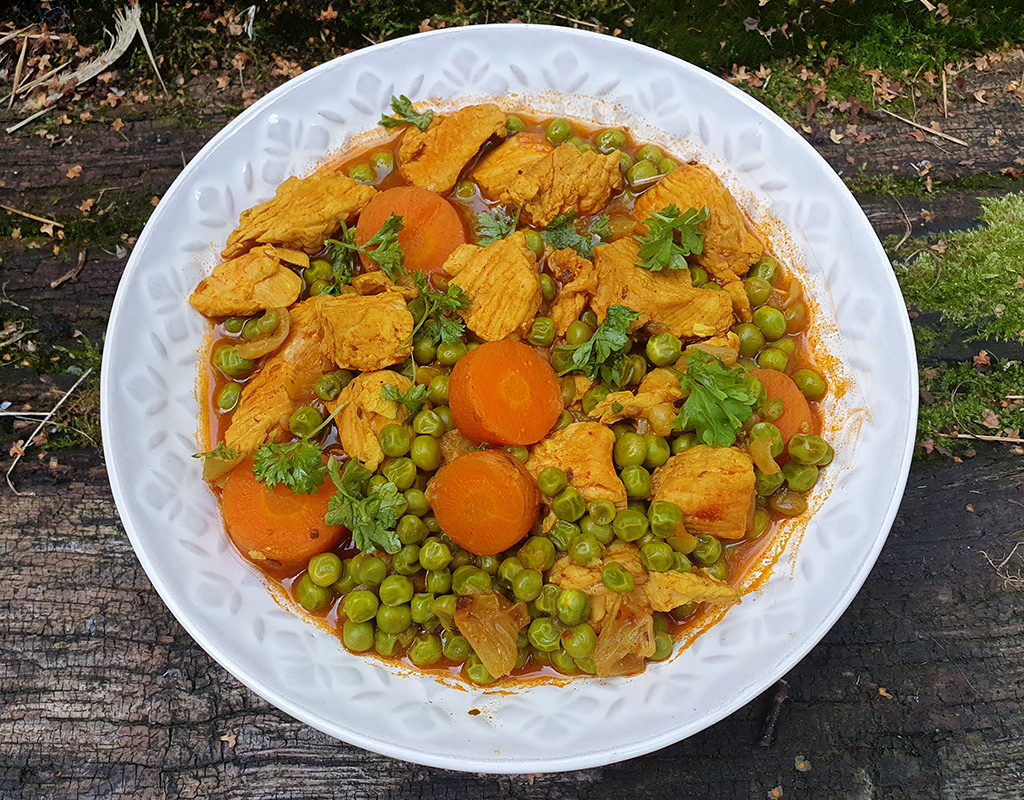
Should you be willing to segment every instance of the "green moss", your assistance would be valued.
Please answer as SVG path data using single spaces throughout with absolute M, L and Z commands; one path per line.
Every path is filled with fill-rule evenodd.
M 953 232 L 943 236 L 947 251 L 941 254 L 928 250 L 919 253 L 908 262 L 896 263 L 894 268 L 908 304 L 921 311 L 940 311 L 945 321 L 968 330 L 967 339 L 988 338 L 1024 341 L 1024 259 L 1024 194 L 1009 194 L 1003 197 L 982 200 L 984 226 L 970 231 Z
M 962 363 L 920 369 L 920 379 L 924 401 L 920 406 L 918 422 L 918 440 L 923 441 L 935 438 L 938 434 L 967 433 L 978 435 L 996 435 L 1004 428 L 1017 431 L 1024 429 L 1024 403 L 1006 398 L 1020 395 L 1024 386 L 1024 362 L 1010 361 L 989 367 L 986 372 L 979 372 L 972 364 Z M 986 409 L 997 416 L 998 428 L 993 429 L 982 424 L 982 419 L 992 420 Z

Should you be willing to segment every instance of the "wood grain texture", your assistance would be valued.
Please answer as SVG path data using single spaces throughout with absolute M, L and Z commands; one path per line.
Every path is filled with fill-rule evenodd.
M 916 463 L 888 543 L 861 593 L 836 626 L 786 679 L 790 685 L 771 748 L 758 746 L 772 691 L 700 734 L 657 753 L 605 768 L 537 776 L 479 776 L 419 767 L 371 754 L 328 738 L 278 711 L 225 673 L 179 626 L 150 586 L 117 519 L 101 456 L 95 452 L 60 453 L 57 467 L 29 456 L 14 475 L 26 497 L 0 492 L 0 798 L 362 798 L 763 798 L 778 785 L 787 797 L 1010 800 L 1024 795 L 1024 593 L 1005 586 L 983 554 L 999 561 L 1024 534 L 1024 457 L 1006 448 L 980 446 L 973 460 Z M 0 202 L 40 213 L 72 214 L 82 199 L 116 191 L 143 203 L 163 193 L 177 172 L 228 117 L 211 117 L 211 127 L 183 128 L 172 111 L 150 110 L 129 122 L 127 142 L 105 127 L 83 125 L 71 146 L 49 148 L 25 131 L 0 140 Z M 78 280 L 49 289 L 76 259 L 4 237 L 0 242 L 2 279 L 10 299 L 30 308 L 15 314 L 49 337 L 68 337 L 76 328 L 99 340 L 125 260 L 94 246 Z M 994 124 L 1020 138 L 1024 125 L 1019 109 L 984 108 L 943 129 L 971 140 L 974 165 L 958 166 L 963 154 L 927 154 L 948 175 L 988 173 L 1007 164 L 1003 150 L 986 144 Z M 923 147 L 890 120 L 875 126 L 872 141 L 846 150 L 827 141 L 819 149 L 839 168 L 851 153 L 875 174 L 922 157 Z M 959 191 L 901 200 L 917 233 L 975 225 L 979 192 Z M 0 399 L 46 410 L 74 378 L 10 366 L 0 368 Z M 879 233 L 903 235 L 903 217 L 891 196 L 864 196 L 862 204 Z M 2 421 L 0 444 L 5 454 L 14 436 L 9 422 Z M 78 180 L 62 180 L 62 167 L 82 164 Z M 795 770 L 797 755 L 811 763 L 808 773 Z

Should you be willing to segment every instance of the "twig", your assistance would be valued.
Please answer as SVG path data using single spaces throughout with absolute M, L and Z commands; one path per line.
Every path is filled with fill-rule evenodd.
M 168 96 L 168 91 L 157 65 L 141 22 L 141 15 L 135 15 L 135 25 L 147 55 L 162 88 L 165 96 Z
M 8 105 L 8 110 L 12 107 L 15 95 L 18 89 L 27 50 L 28 42 L 27 36 L 22 39 L 22 45 L 18 61 L 15 70 L 13 80 L 12 91 Z
M 56 412 L 94 369 L 90 368 L 83 373 L 68 391 L 56 404 L 34 430 L 30 436 L 26 439 L 21 451 L 16 455 L 5 475 L 6 483 L 16 496 L 35 496 L 35 492 L 19 492 L 12 483 L 10 476 L 27 448 L 31 445 L 34 439 Z
M 34 27 L 32 24 L 21 29 L 6 34 L 0 38 L 0 45 L 4 44 L 8 41 L 17 37 L 23 34 L 26 34 L 26 39 L 28 36 L 27 31 Z
M 1006 395 L 1004 399 L 1009 400 L 1024 400 L 1024 395 Z
M 36 221 L 46 224 L 50 224 L 59 228 L 64 228 L 63 224 L 47 218 L 38 216 L 0 203 L 0 208 L 8 212 Z
M 904 123 L 935 136 L 965 147 L 970 147 L 966 141 L 940 131 L 935 130 L 902 116 L 880 108 L 879 111 Z
M 598 23 L 594 23 L 588 22 L 575 18 L 554 12 L 549 12 L 554 16 L 561 19 L 578 24 L 583 25 L 598 31 L 602 30 L 603 26 Z
M 894 252 L 900 249 L 912 234 L 912 225 L 906 212 L 900 201 L 894 194 L 890 194 L 898 206 L 903 216 L 906 227 L 906 231 L 903 237 L 899 242 L 894 249 Z
M 60 277 L 50 283 L 51 289 L 55 289 L 68 280 L 75 280 L 83 268 L 86 258 L 86 250 L 81 250 L 79 256 L 77 265 L 69 271 Z
M 0 289 L 0 305 L 5 303 L 16 307 L 26 311 L 30 311 L 30 308 L 21 304 L 11 300 L 7 295 L 6 290 L 8 283 L 5 281 Z
M 942 98 L 944 118 L 948 118 L 948 105 L 947 82 L 945 66 L 944 64 L 942 71 Z
M 14 132 L 38 118 L 48 113 L 52 108 L 43 108 L 28 117 L 13 125 L 6 128 L 5 131 L 9 134 Z
M 776 689 L 762 732 L 759 744 L 762 748 L 768 748 L 772 745 L 783 703 L 788 698 L 790 685 L 786 680 L 780 679 L 776 685 Z
M 1013 589 L 1024 587 L 1024 576 L 1020 569 L 1015 573 L 1010 573 L 1004 570 L 1006 566 L 1017 552 L 1018 548 L 1024 546 L 1024 541 L 1017 541 L 1011 551 L 1000 563 L 996 564 L 985 551 L 980 551 L 982 555 L 993 569 L 998 577 L 1002 579 L 1004 588 Z
M 938 437 L 948 439 L 971 439 L 985 441 L 1000 442 L 1018 444 L 1024 444 L 1024 438 L 1017 437 L 986 435 L 981 435 L 970 433 L 965 431 L 951 434 L 940 433 L 936 434 Z
M 9 98 L 13 98 L 14 94 L 24 94 L 39 85 L 44 83 L 57 73 L 71 65 L 71 62 L 69 61 L 62 64 L 33 81 L 26 84 L 12 91 L 10 95 L 6 96 L 0 100 L 0 102 Z

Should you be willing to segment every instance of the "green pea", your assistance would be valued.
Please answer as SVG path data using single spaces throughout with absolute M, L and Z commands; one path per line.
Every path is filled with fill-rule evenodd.
M 800 516 L 807 511 L 807 504 L 805 496 L 801 493 L 784 489 L 768 497 L 767 503 L 768 508 L 772 511 L 780 515 L 790 517 Z
M 388 633 L 380 629 L 378 623 L 378 628 L 374 636 L 374 651 L 378 654 L 386 658 L 394 657 L 399 648 L 399 638 L 396 634 Z
M 447 405 L 449 396 L 449 376 L 441 374 L 433 377 L 430 381 L 427 388 L 427 396 L 430 401 L 436 405 Z
M 604 524 L 598 523 L 589 515 L 582 518 L 578 527 L 581 532 L 588 535 L 592 535 L 601 545 L 605 545 L 611 542 L 614 537 L 614 532 L 611 523 Z
M 345 558 L 342 563 L 342 577 L 331 587 L 333 591 L 339 594 L 346 594 L 354 588 L 359 582 L 354 575 L 353 558 Z
M 584 396 L 582 403 L 583 412 L 589 415 L 596 407 L 600 403 L 606 399 L 610 393 L 610 388 L 602 384 L 598 384 L 590 389 Z
M 767 530 L 770 523 L 770 519 L 768 513 L 763 509 L 759 508 L 755 511 L 753 527 L 747 534 L 747 538 L 752 539 L 756 539 L 763 535 Z
M 758 366 L 765 369 L 769 369 L 781 372 L 785 372 L 789 362 L 789 356 L 781 349 L 769 346 L 761 351 L 756 360 Z
M 783 438 L 780 429 L 770 422 L 759 422 L 752 427 L 748 435 L 751 440 L 759 438 L 768 438 L 771 442 L 771 448 L 770 452 L 773 458 L 776 458 L 782 454 L 784 447 Z
M 420 565 L 426 570 L 435 571 L 445 569 L 452 560 L 451 550 L 446 544 L 438 540 L 434 540 L 426 543 L 420 549 L 419 557 Z
M 437 347 L 431 339 L 425 337 L 414 339 L 412 355 L 417 364 L 422 365 L 428 364 L 434 361 L 437 351 Z
M 770 475 L 763 473 L 760 469 L 755 466 L 754 470 L 755 476 L 755 490 L 758 495 L 767 497 L 771 495 L 783 484 L 785 477 L 781 471 Z
M 342 639 L 345 647 L 349 650 L 355 652 L 366 652 L 374 646 L 374 627 L 368 621 L 358 622 L 349 619 L 344 623 Z
M 396 533 L 402 544 L 418 544 L 426 538 L 428 533 L 426 526 L 422 519 L 414 515 L 406 514 L 400 518 L 396 527 Z M 420 557 L 422 558 L 422 549 Z
M 648 160 L 640 160 L 626 169 L 626 180 L 631 188 L 639 188 L 644 185 L 652 179 L 660 175 L 658 165 Z
M 435 599 L 434 595 L 430 593 L 425 592 L 413 594 L 410 604 L 412 621 L 418 624 L 429 626 L 435 624 L 437 620 L 432 611 L 432 604 Z
M 592 533 L 582 533 L 574 538 L 569 548 L 568 553 L 572 560 L 577 564 L 585 567 L 601 557 L 602 551 L 602 545 Z
M 674 552 L 668 544 L 656 541 L 645 544 L 641 549 L 641 562 L 649 571 L 660 572 L 666 571 L 672 568 L 674 564 Z
M 530 644 L 542 652 L 554 652 L 560 645 L 560 633 L 551 618 L 542 617 L 531 621 L 528 631 L 528 639 Z
M 645 438 L 639 434 L 631 432 L 625 432 L 616 440 L 613 450 L 614 463 L 621 468 L 633 465 L 641 465 L 647 457 L 647 450 Z
M 634 576 L 627 569 L 617 562 L 611 562 L 603 567 L 602 572 L 602 583 L 610 590 L 617 593 L 627 593 L 633 590 L 635 583 Z
M 369 158 L 370 165 L 376 173 L 385 175 L 391 172 L 394 167 L 394 156 L 391 152 L 385 151 L 379 151 L 372 154 Z
M 325 280 L 317 280 L 309 285 L 308 292 L 308 296 L 316 296 L 328 294 L 331 292 L 332 284 Z
M 492 588 L 490 576 L 483 570 L 473 565 L 467 564 L 457 568 L 454 572 L 452 578 L 453 591 L 460 596 L 489 593 Z
M 466 660 L 466 664 L 465 669 L 467 678 L 473 683 L 479 685 L 487 685 L 494 682 L 495 678 L 491 675 L 475 653 L 470 653 Z
M 666 439 L 651 433 L 644 435 L 644 440 L 647 451 L 643 464 L 644 467 L 651 470 L 661 466 L 667 462 L 671 455 L 671 448 L 669 443 Z
M 569 140 L 573 134 L 571 126 L 569 122 L 562 118 L 556 118 L 549 123 L 546 128 L 545 133 L 546 138 L 553 144 L 560 144 Z
M 444 432 L 444 427 L 442 422 L 433 410 L 427 409 L 423 409 L 417 413 L 413 419 L 412 426 L 415 433 L 432 437 L 440 437 Z M 436 376 L 439 377 L 447 377 L 445 376 Z
M 241 386 L 236 383 L 228 383 L 222 388 L 217 397 L 217 407 L 223 411 L 229 411 L 235 408 L 239 401 L 241 393 Z
M 597 636 L 593 628 L 585 621 L 564 631 L 561 636 L 561 644 L 566 653 L 575 659 L 583 659 L 589 657 L 595 649 L 597 641 Z
M 409 544 L 402 547 L 392 558 L 392 568 L 398 575 L 407 576 L 413 575 L 420 570 L 419 559 L 420 547 L 415 544 Z
M 659 632 L 655 634 L 655 648 L 654 653 L 648 659 L 652 661 L 659 662 L 666 660 L 672 653 L 674 646 L 674 640 L 672 636 L 665 632 Z
M 529 343 L 535 346 L 544 347 L 551 345 L 555 337 L 555 325 L 552 319 L 545 317 L 538 317 L 533 322 L 527 337 Z
M 457 547 L 455 547 L 452 552 L 452 560 L 450 567 L 454 570 L 461 566 L 472 565 L 474 561 L 474 556 L 467 551 Z
M 636 155 L 637 160 L 646 160 L 658 165 L 665 157 L 663 151 L 655 145 L 647 144 L 640 148 Z
M 644 378 L 647 372 L 647 361 L 644 356 L 637 354 L 632 354 L 627 356 L 623 376 L 623 385 L 639 385 Z
M 428 592 L 435 594 L 445 594 L 451 590 L 452 578 L 450 570 L 446 568 L 435 570 L 427 570 L 425 577 L 425 587 Z
M 786 332 L 786 322 L 783 313 L 777 309 L 770 306 L 763 306 L 753 311 L 753 322 L 762 332 L 767 340 L 772 341 L 778 340 L 784 336 Z
M 682 352 L 682 344 L 679 338 L 672 334 L 665 332 L 651 337 L 648 341 L 646 347 L 646 354 L 649 361 L 656 366 L 662 367 L 673 364 L 680 356 Z
M 546 273 L 541 273 L 540 280 L 543 300 L 546 302 L 551 302 L 555 297 L 557 293 L 557 286 L 553 277 Z
M 457 663 L 465 661 L 471 652 L 471 646 L 467 638 L 459 634 L 453 634 L 443 637 L 443 641 L 442 652 L 445 658 Z
M 596 136 L 594 141 L 599 152 L 606 154 L 618 149 L 620 150 L 626 145 L 627 139 L 626 133 L 620 129 L 606 129 L 599 132 Z
M 767 398 L 761 408 L 761 414 L 762 418 L 768 421 L 775 421 L 781 416 L 785 409 L 785 402 L 780 398 Z
M 350 567 L 353 577 L 358 585 L 375 586 L 380 584 L 387 575 L 387 564 L 380 558 L 365 554 L 361 554 L 351 561 Z
M 723 556 L 716 560 L 713 564 L 705 568 L 706 573 L 723 582 L 728 580 L 729 572 L 728 563 L 726 558 Z
M 410 451 L 410 457 L 418 469 L 430 472 L 439 468 L 442 458 L 440 445 L 437 439 L 428 435 L 420 435 L 413 440 Z
M 788 355 L 792 355 L 795 353 L 796 345 L 795 340 L 788 338 L 784 338 L 770 344 L 772 345 L 769 346 L 782 350 Z
M 599 524 L 609 524 L 614 520 L 617 510 L 613 502 L 606 499 L 596 499 L 588 504 L 587 510 L 592 519 Z
M 254 341 L 260 337 L 260 331 L 257 318 L 254 317 L 247 320 L 244 324 L 242 330 L 242 337 L 248 341 Z
M 673 171 L 679 167 L 679 162 L 669 157 L 664 157 L 659 163 L 659 171 L 664 174 L 667 174 Z
M 524 568 L 521 561 L 515 556 L 512 556 L 504 558 L 499 565 L 497 576 L 500 582 L 504 585 L 510 587 L 514 579 Z
M 461 341 L 450 343 L 441 342 L 437 347 L 436 358 L 439 363 L 445 366 L 452 366 L 467 353 L 467 346 Z
M 656 501 L 651 503 L 648 512 L 648 517 L 651 531 L 656 537 L 667 538 L 675 535 L 683 519 L 683 512 L 676 504 L 666 501 Z
M 449 406 L 438 406 L 433 409 L 434 414 L 441 420 L 445 432 L 452 430 L 455 426 Z
M 691 266 L 689 270 L 691 278 L 691 285 L 696 288 L 706 287 L 709 281 L 709 278 L 706 270 L 698 266 Z
M 431 604 L 431 611 L 436 618 L 441 621 L 442 625 L 447 629 L 451 630 L 454 625 L 454 618 L 457 610 L 458 598 L 453 594 L 444 594 L 435 598 Z
M 236 335 L 242 332 L 242 330 L 246 319 L 239 317 L 229 317 L 223 324 L 224 328 L 227 333 Z
M 807 306 L 802 302 L 797 302 L 782 310 L 786 321 L 786 331 L 790 334 L 795 334 L 800 332 L 806 327 L 807 321 Z
M 649 497 L 653 488 L 652 478 L 649 471 L 640 465 L 631 465 L 623 468 L 620 473 L 620 477 L 626 490 L 627 497 L 641 499 Z
M 472 199 L 476 194 L 476 186 L 471 180 L 460 180 L 455 187 L 455 195 L 461 199 Z
M 574 416 L 568 411 L 564 409 L 561 413 L 552 430 L 555 431 L 561 430 L 574 422 Z
M 676 455 L 700 443 L 699 442 L 694 432 L 684 432 L 674 438 L 671 443 L 671 449 L 672 455 Z
M 422 517 L 429 511 L 430 507 L 429 503 L 423 491 L 415 487 L 409 489 L 404 492 L 404 497 L 407 504 L 407 513 Z
M 568 479 L 565 472 L 559 468 L 555 467 L 548 467 L 541 470 L 537 478 L 538 489 L 544 494 L 552 497 L 558 494 L 566 488 L 568 484 Z
M 525 130 L 525 122 L 519 117 L 515 115 L 508 115 L 505 124 L 507 135 L 512 136 Z
M 586 503 L 581 493 L 573 487 L 566 487 L 551 500 L 551 509 L 559 519 L 574 522 L 582 517 L 586 511 Z
M 334 274 L 334 267 L 331 261 L 322 258 L 311 260 L 310 265 L 304 270 L 303 276 L 308 285 L 316 281 L 321 280 L 327 281 L 332 279 Z
M 507 453 L 520 462 L 525 463 L 529 458 L 530 452 L 525 446 L 517 445 L 511 445 L 501 448 Z
M 697 536 L 698 540 L 698 545 L 690 555 L 690 559 L 701 566 L 710 566 L 718 560 L 722 553 L 722 545 L 719 539 L 708 534 L 701 534 Z
M 779 275 L 779 264 L 775 259 L 770 256 L 762 256 L 755 264 L 751 271 L 751 275 L 758 277 L 767 281 L 772 285 L 776 285 Z
M 586 323 L 580 320 L 576 320 L 569 324 L 565 337 L 567 345 L 575 347 L 584 344 L 592 338 L 595 329 Z
M 543 587 L 543 576 L 539 570 L 527 568 L 522 568 L 514 577 L 511 582 L 511 587 L 516 599 L 526 602 L 534 601 L 540 594 Z
M 314 391 L 318 398 L 325 402 L 334 400 L 342 389 L 352 380 L 353 374 L 347 370 L 339 370 L 320 377 L 316 382 L 314 386 Z
M 561 592 L 556 603 L 556 613 L 560 621 L 564 624 L 571 627 L 585 622 L 589 616 L 591 607 L 590 599 L 586 592 L 575 588 L 569 588 Z
M 543 256 L 545 244 L 540 234 L 535 230 L 527 228 L 523 230 L 524 241 L 528 249 L 538 258 Z
M 793 371 L 792 378 L 806 398 L 813 401 L 819 400 L 823 398 L 827 391 L 827 386 L 823 378 L 817 372 L 804 368 Z
M 500 560 L 496 555 L 482 555 L 476 557 L 476 566 L 491 576 L 496 576 Z
M 672 569 L 682 573 L 687 573 L 692 571 L 692 565 L 688 557 L 684 554 L 674 550 L 673 559 L 673 564 Z
M 323 417 L 318 409 L 308 406 L 303 406 L 296 410 L 291 416 L 289 422 L 289 427 L 292 433 L 297 437 L 305 437 L 310 435 L 323 424 Z
M 580 532 L 580 526 L 573 523 L 562 520 L 557 520 L 552 528 L 548 533 L 548 537 L 554 545 L 557 551 L 568 551 L 570 545 L 572 541 Z
M 378 437 L 381 448 L 385 455 L 395 458 L 401 457 L 408 453 L 411 443 L 411 437 L 406 427 L 396 423 L 391 423 L 382 428 Z
M 340 558 L 335 553 L 328 552 L 315 555 L 310 559 L 307 570 L 310 579 L 317 587 L 329 587 L 338 581 L 342 577 L 343 566 Z
M 442 656 L 442 647 L 440 639 L 437 635 L 430 633 L 420 633 L 414 640 L 408 651 L 409 658 L 418 667 L 428 667 L 440 660 Z
M 332 589 L 315 584 L 307 571 L 294 583 L 293 590 L 295 598 L 303 608 L 309 611 L 317 611 L 329 605 L 333 598 Z
M 824 439 L 812 434 L 797 433 L 793 436 L 788 444 L 787 451 L 791 461 L 801 465 L 818 465 L 831 460 L 832 449 Z
M 390 605 L 379 605 L 375 617 L 376 625 L 379 631 L 393 635 L 401 633 L 411 625 L 412 619 L 409 603 Z
M 818 467 L 813 465 L 799 464 L 789 460 L 782 468 L 782 472 L 785 477 L 786 484 L 791 491 L 798 492 L 805 492 L 811 490 L 817 481 L 819 472 Z
M 404 491 L 412 487 L 416 480 L 417 474 L 417 467 L 415 463 L 411 458 L 404 457 L 398 458 L 383 467 L 382 473 L 387 480 L 395 484 L 399 491 Z
M 378 597 L 368 590 L 356 590 L 349 593 L 344 599 L 342 606 L 343 615 L 352 622 L 365 622 L 375 617 L 379 604 Z
M 733 330 L 739 339 L 739 349 L 740 355 L 746 358 L 753 358 L 764 346 L 765 342 L 765 338 L 760 328 L 752 323 L 747 322 L 736 325 Z
M 359 163 L 349 167 L 348 172 L 349 176 L 355 181 L 361 184 L 367 185 L 375 182 L 377 177 L 376 173 L 369 164 Z
M 525 568 L 545 571 L 552 566 L 556 557 L 555 545 L 548 538 L 541 536 L 530 536 L 518 550 L 516 554 Z
M 259 330 L 262 335 L 270 335 L 276 330 L 280 322 L 279 315 L 275 312 L 271 311 L 267 311 L 262 317 L 258 319 L 257 324 Z
M 649 520 L 643 512 L 627 508 L 618 512 L 612 524 L 613 530 L 616 536 L 625 541 L 636 541 L 649 531 Z
M 760 306 L 767 302 L 771 296 L 773 291 L 772 285 L 766 280 L 756 275 L 750 275 L 745 282 L 745 288 L 747 296 L 752 307 Z
M 255 360 L 245 359 L 240 356 L 235 346 L 223 344 L 217 347 L 213 355 L 213 365 L 228 377 L 244 377 L 250 373 L 255 366 Z

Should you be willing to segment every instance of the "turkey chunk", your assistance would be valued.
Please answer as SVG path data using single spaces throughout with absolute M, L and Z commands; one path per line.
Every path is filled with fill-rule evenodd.
M 583 311 L 589 298 L 597 290 L 597 273 L 592 262 L 581 257 L 571 248 L 553 251 L 548 257 L 547 263 L 550 270 L 554 275 L 563 281 L 563 285 L 552 305 L 549 316 L 554 322 L 558 335 L 564 336 L 569 325 L 578 318 Z
M 647 582 L 644 588 L 650 608 L 654 611 L 666 612 L 683 605 L 701 602 L 708 602 L 716 605 L 729 606 L 741 602 L 741 592 L 736 588 L 713 577 L 703 570 L 694 570 L 688 573 L 671 570 L 663 572 L 653 572 L 649 574 Z
M 522 207 L 523 219 L 544 228 L 559 214 L 574 212 L 580 215 L 596 214 L 606 206 L 612 191 L 622 188 L 622 178 L 619 166 L 620 158 L 618 151 L 603 155 L 592 151 L 580 152 L 574 145 L 564 144 L 521 169 L 500 197 L 502 202 Z
M 547 580 L 562 589 L 574 588 L 586 592 L 591 602 L 591 610 L 588 621 L 598 632 L 605 616 L 610 600 L 618 595 L 604 585 L 601 574 L 603 567 L 613 562 L 617 562 L 633 575 L 638 587 L 642 586 L 647 579 L 646 572 L 642 565 L 639 552 L 635 545 L 615 539 L 603 550 L 601 558 L 583 567 L 576 563 L 567 555 L 555 562 L 547 574 Z M 639 595 L 644 589 L 633 590 Z
M 674 403 L 682 398 L 682 390 L 677 376 L 667 369 L 659 368 L 646 375 L 635 393 L 627 390 L 612 393 L 594 407 L 590 415 L 608 425 L 622 418 L 644 419 L 648 421 L 654 433 L 659 436 L 667 436 L 672 432 L 671 423 L 677 414 Z
M 723 336 L 716 336 L 687 346 L 685 351 L 701 350 L 714 356 L 728 366 L 734 366 L 737 362 L 739 357 L 740 341 L 738 335 L 731 331 Z M 681 359 L 675 366 L 679 369 L 685 371 L 685 359 Z
M 316 381 L 332 368 L 331 361 L 323 356 L 320 346 L 320 329 L 314 304 L 306 301 L 297 305 L 291 310 L 289 334 L 280 348 L 267 358 L 263 366 L 244 387 L 238 404 L 225 435 L 226 445 L 246 455 L 267 441 L 276 441 L 286 437 L 290 415 L 301 405 L 313 399 L 313 388 Z
M 583 422 L 573 424 L 553 433 L 532 448 L 531 454 L 526 464 L 527 470 L 535 477 L 546 467 L 557 467 L 565 471 L 571 485 L 581 492 L 588 502 L 598 499 L 609 499 L 619 508 L 625 508 L 627 503 L 625 488 L 616 471 L 613 460 L 614 434 L 610 428 L 595 422 Z
M 705 237 L 702 253 L 694 258 L 720 283 L 727 283 L 746 273 L 751 265 L 760 258 L 764 251 L 763 243 L 749 230 L 744 215 L 733 197 L 715 174 L 708 167 L 695 163 L 686 163 L 675 169 L 636 201 L 633 217 L 641 223 L 648 214 L 674 204 L 682 213 L 690 208 L 708 207 L 710 217 L 698 227 Z
M 367 371 L 378 370 L 399 362 L 409 355 L 410 347 L 407 341 L 411 339 L 414 322 L 401 293 L 392 289 L 379 294 L 371 295 L 344 294 L 337 296 L 317 296 L 305 301 L 314 305 L 323 337 L 321 346 L 324 354 L 332 359 L 339 368 Z
M 388 424 L 401 423 L 407 415 L 405 407 L 394 401 L 382 398 L 382 388 L 390 383 L 404 394 L 413 384 L 409 378 L 389 369 L 372 372 L 363 372 L 351 381 L 327 406 L 333 414 L 341 404 L 346 404 L 335 418 L 339 440 L 346 453 L 360 462 L 373 472 L 385 457 L 378 439 L 381 430 Z
M 535 254 L 527 247 L 524 233 L 518 232 L 484 247 L 468 244 L 459 246 L 444 264 L 445 271 L 453 277 L 451 283 L 463 289 L 472 301 L 468 309 L 461 313 L 469 329 L 486 341 L 494 341 L 508 337 L 533 318 L 542 303 L 542 292 Z
M 324 240 L 339 228 L 342 222 L 351 222 L 377 192 L 373 187 L 362 185 L 341 173 L 320 172 L 304 178 L 290 177 L 279 186 L 273 198 L 241 213 L 239 225 L 228 238 L 226 247 L 222 254 L 223 258 L 233 258 L 256 244 L 279 244 L 313 254 L 322 248 Z
M 510 184 L 512 180 L 528 166 L 539 160 L 554 148 L 541 133 L 519 133 L 486 155 L 474 169 L 470 177 L 479 186 L 483 196 L 492 201 L 496 201 Z
M 703 338 L 727 332 L 732 324 L 732 303 L 729 295 L 722 291 L 693 288 L 688 270 L 671 270 L 655 273 L 635 265 L 639 244 L 634 238 L 624 238 L 609 244 L 594 247 L 595 265 L 598 276 L 598 289 L 590 305 L 602 320 L 611 305 L 622 304 L 640 312 L 640 317 L 634 324 L 634 329 L 648 323 L 653 332 L 668 331 L 682 338 Z
M 741 539 L 750 527 L 755 503 L 755 478 L 752 462 L 747 454 L 735 448 L 698 445 L 670 458 L 664 465 L 655 470 L 653 477 L 653 500 L 674 502 L 683 512 L 686 529 L 692 533 L 708 534 L 727 539 Z
M 461 172 L 477 153 L 484 143 L 493 136 L 505 137 L 506 115 L 493 103 L 466 107 L 449 115 L 435 118 L 425 132 L 410 126 L 404 133 L 398 156 L 400 173 L 413 185 L 443 194 L 452 190 Z
M 255 249 L 219 264 L 209 276 L 200 282 L 188 300 L 199 312 L 209 317 L 246 316 L 271 308 L 289 307 L 297 300 L 302 288 L 302 279 L 282 261 L 295 261 L 295 254 L 288 254 L 285 260 L 272 245 Z M 305 260 L 308 267 L 308 256 L 297 254 Z

